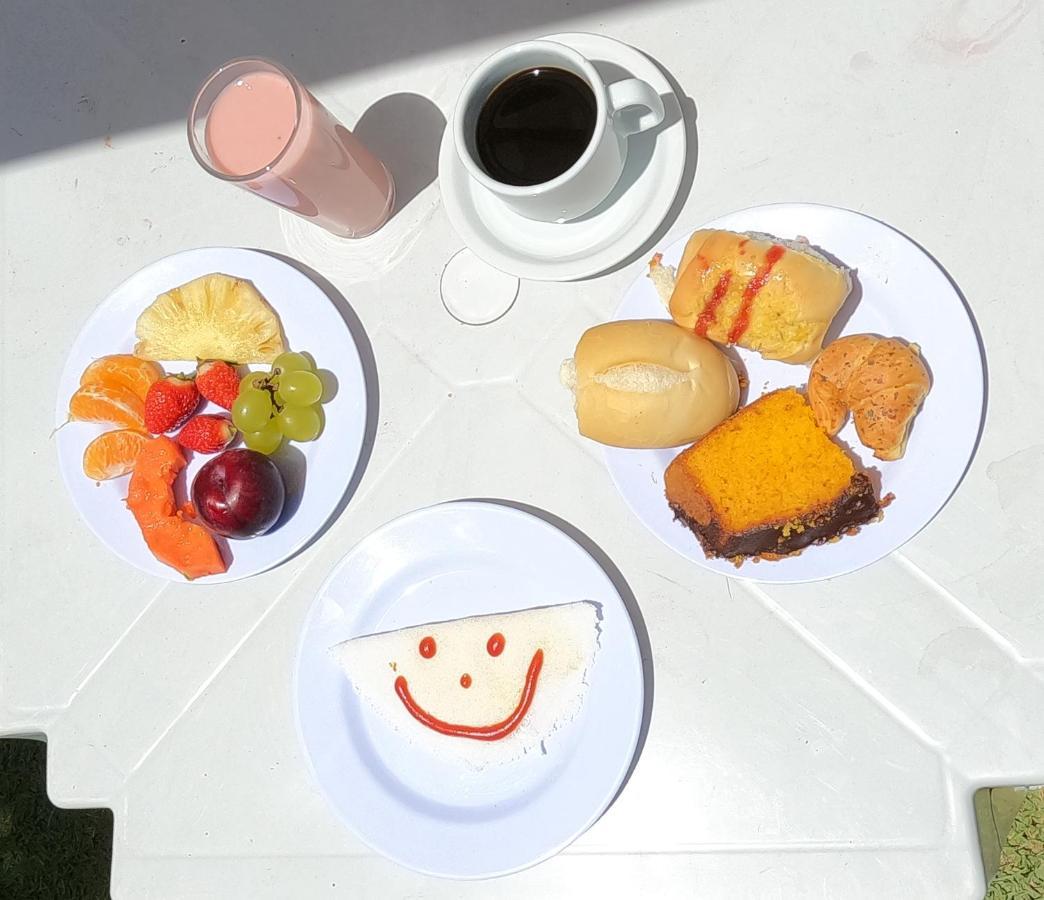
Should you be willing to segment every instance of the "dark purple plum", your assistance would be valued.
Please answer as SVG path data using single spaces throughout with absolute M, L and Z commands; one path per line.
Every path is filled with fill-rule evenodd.
M 254 450 L 238 448 L 225 451 L 207 462 L 197 474 L 192 485 L 191 494 L 197 513 L 204 523 L 217 534 L 234 539 L 252 538 L 265 533 L 277 522 L 283 509 L 285 497 L 285 487 L 280 471 L 273 461 L 266 456 Z

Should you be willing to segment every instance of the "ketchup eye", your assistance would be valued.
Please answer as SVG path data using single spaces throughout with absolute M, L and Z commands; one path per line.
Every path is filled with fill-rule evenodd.
M 491 635 L 487 642 L 487 651 L 490 656 L 497 657 L 503 652 L 505 644 L 505 639 L 504 635 L 498 632 Z
M 436 653 L 437 648 L 435 640 L 429 636 L 423 638 L 419 645 L 419 652 L 422 657 L 426 659 L 432 658 Z

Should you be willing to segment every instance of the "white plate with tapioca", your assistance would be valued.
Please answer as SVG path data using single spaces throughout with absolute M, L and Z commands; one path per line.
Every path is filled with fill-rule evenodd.
M 429 874 L 454 878 L 485 878 L 519 870 L 556 854 L 596 821 L 621 789 L 636 755 L 645 711 L 644 669 L 635 629 L 620 590 L 588 550 L 545 518 L 500 502 L 460 501 L 417 510 L 392 521 L 368 535 L 346 555 L 323 585 L 303 626 L 294 689 L 300 738 L 318 785 L 338 817 L 366 844 L 402 865 Z M 598 608 L 597 651 L 584 674 L 586 693 L 574 715 L 523 753 L 500 754 L 495 743 L 481 744 L 458 737 L 438 738 L 412 720 L 398 731 L 355 692 L 331 651 L 349 638 L 470 617 L 582 602 Z M 431 660 L 412 659 L 410 688 L 418 698 L 426 688 L 431 698 L 425 708 L 438 717 L 458 698 L 483 708 L 492 662 L 484 630 L 459 653 L 452 671 L 444 671 L 440 661 L 455 648 L 412 643 L 408 649 Z M 395 704 L 397 676 L 407 670 L 399 663 L 382 662 L 357 675 Z M 551 655 L 558 642 L 542 645 L 538 633 L 519 634 L 505 627 L 502 641 L 523 643 L 522 661 L 542 647 Z M 539 706 L 549 699 L 543 682 L 537 682 L 528 715 L 542 716 Z M 453 740 L 486 754 L 458 759 Z M 521 693 L 529 680 L 522 664 L 511 675 Z M 453 718 L 479 715 L 464 709 Z

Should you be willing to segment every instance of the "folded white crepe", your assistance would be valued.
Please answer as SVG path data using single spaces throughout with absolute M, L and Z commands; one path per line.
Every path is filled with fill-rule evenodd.
M 514 760 L 530 752 L 547 752 L 545 741 L 554 732 L 573 719 L 582 706 L 588 686 L 587 676 L 599 646 L 601 610 L 596 602 L 580 602 L 433 623 L 351 639 L 330 648 L 360 698 L 406 740 L 430 750 L 432 754 L 478 768 Z

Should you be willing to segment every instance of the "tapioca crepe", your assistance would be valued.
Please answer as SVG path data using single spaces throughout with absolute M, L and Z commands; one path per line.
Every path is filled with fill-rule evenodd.
M 403 738 L 436 756 L 480 768 L 514 760 L 527 753 L 547 753 L 546 739 L 576 716 L 583 705 L 588 686 L 588 675 L 599 647 L 601 611 L 599 605 L 588 601 L 438 622 L 354 638 L 330 648 L 359 698 Z

